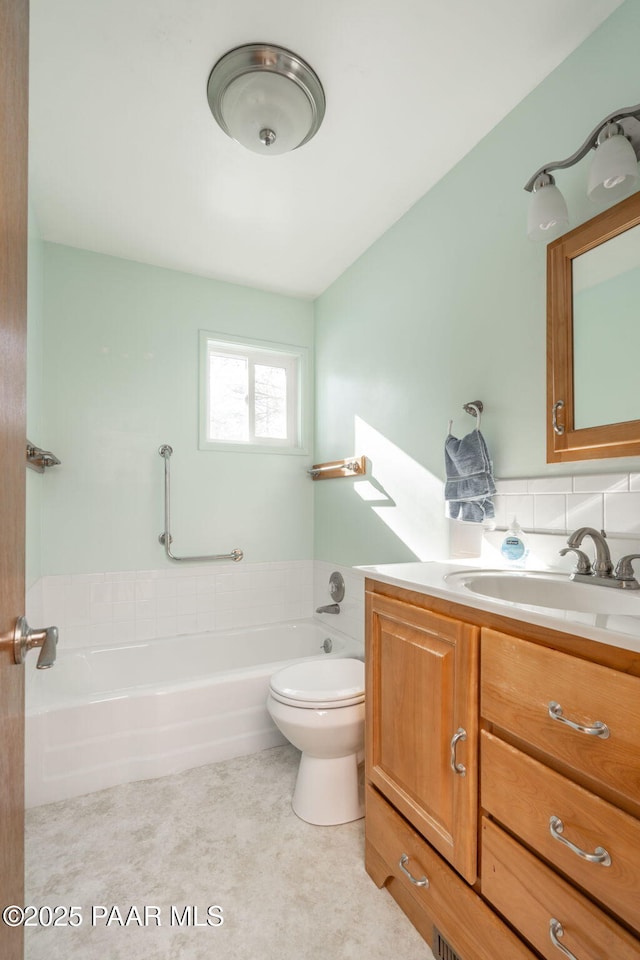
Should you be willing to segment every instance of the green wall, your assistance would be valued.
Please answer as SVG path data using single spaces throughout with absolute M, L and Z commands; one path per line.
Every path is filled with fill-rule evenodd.
M 312 557 L 312 484 L 305 473 L 312 456 L 208 452 L 198 450 L 198 331 L 203 329 L 312 347 L 313 337 L 313 305 L 308 302 L 53 244 L 44 243 L 44 362 L 42 423 L 39 441 L 58 455 L 63 463 L 38 479 L 42 485 L 42 570 L 46 575 L 159 568 L 168 563 L 157 538 L 163 527 L 163 463 L 157 448 L 166 442 L 174 448 L 171 464 L 173 548 L 177 554 L 209 554 L 243 548 L 247 562 L 307 559 Z
M 332 285 L 315 304 L 51 244 L 34 239 L 30 249 L 29 424 L 32 440 L 54 451 L 64 463 L 43 476 L 29 475 L 29 581 L 40 575 L 161 567 L 166 562 L 157 540 L 163 521 L 161 442 L 172 444 L 173 520 L 176 552 L 199 553 L 243 547 L 248 561 L 306 559 L 314 553 L 320 559 L 347 564 L 426 559 L 447 550 L 448 534 L 443 508 L 443 445 L 449 417 L 458 436 L 474 426 L 461 404 L 480 398 L 486 404 L 482 425 L 499 478 L 640 469 L 637 459 L 594 461 L 566 467 L 545 464 L 545 248 L 526 241 L 527 179 L 543 162 L 571 154 L 603 115 L 640 100 L 637 52 L 640 35 L 640 4 L 629 0 L 621 8 Z M 197 346 L 199 328 L 311 346 L 315 313 L 316 461 L 366 454 L 373 468 L 365 481 L 340 480 L 311 484 L 304 473 L 312 457 L 213 453 L 197 450 Z M 575 226 L 601 210 L 585 198 L 587 161 L 557 175 Z
M 545 247 L 526 240 L 525 231 L 528 195 L 522 187 L 538 166 L 573 153 L 598 121 L 614 109 L 639 102 L 638 44 L 640 40 L 640 4 L 629 0 L 594 33 L 316 301 L 316 460 L 331 460 L 355 452 L 372 460 L 372 484 L 347 481 L 316 484 L 315 549 L 317 558 L 348 564 L 427 559 L 446 549 L 447 533 L 442 492 L 444 476 L 443 447 L 449 418 L 454 418 L 453 433 L 460 437 L 475 425 L 461 409 L 464 402 L 480 399 L 486 404 L 481 426 L 494 461 L 495 474 L 501 478 L 637 469 L 638 460 L 606 461 L 551 467 L 545 461 Z M 567 200 L 573 227 L 602 210 L 586 198 L 587 159 L 569 171 L 559 171 L 557 181 Z

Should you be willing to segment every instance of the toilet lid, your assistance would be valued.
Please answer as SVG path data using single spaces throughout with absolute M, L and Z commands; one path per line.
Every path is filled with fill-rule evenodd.
M 364 663 L 359 660 L 347 658 L 336 658 L 301 662 L 284 668 L 273 675 L 270 682 L 272 692 L 288 699 L 313 703 L 320 703 L 351 700 L 364 696 Z

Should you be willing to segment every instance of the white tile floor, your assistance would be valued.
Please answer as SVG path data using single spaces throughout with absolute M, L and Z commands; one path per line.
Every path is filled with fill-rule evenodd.
M 289 745 L 156 780 L 133 783 L 28 811 L 26 837 L 27 863 L 27 902 L 39 905 L 78 907 L 82 923 L 76 926 L 39 927 L 26 930 L 25 960 L 308 960 L 433 960 L 433 954 L 385 890 L 378 890 L 363 869 L 363 821 L 330 828 L 309 826 L 294 815 L 289 805 L 299 754 Z M 207 925 L 207 907 L 222 907 L 223 925 Z M 177 925 L 186 907 L 194 907 L 191 925 Z M 122 925 L 131 907 L 137 907 L 126 926 Z M 92 907 L 102 908 L 92 924 Z

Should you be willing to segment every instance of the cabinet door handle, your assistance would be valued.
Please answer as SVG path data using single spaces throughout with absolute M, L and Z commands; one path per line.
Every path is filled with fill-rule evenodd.
M 551 943 L 567 957 L 571 960 L 579 960 L 574 953 L 562 944 L 560 943 L 559 938 L 564 935 L 564 930 L 562 925 L 556 918 L 551 918 L 549 925 L 549 934 L 551 941 Z
M 450 762 L 451 768 L 455 774 L 462 776 L 466 776 L 466 767 L 462 764 L 457 763 L 456 758 L 456 749 L 459 741 L 465 741 L 467 737 L 466 729 L 459 727 L 455 734 L 453 736 L 450 743 Z
M 612 862 L 611 857 L 605 848 L 600 846 L 596 847 L 593 854 L 588 853 L 567 839 L 563 835 L 564 825 L 562 820 L 555 816 L 551 816 L 549 823 L 550 831 L 552 837 L 564 844 L 578 856 L 583 859 L 591 863 L 600 864 L 604 866 L 610 866 Z
M 407 876 L 413 885 L 420 887 L 429 888 L 429 881 L 425 875 L 420 879 L 415 879 L 405 865 L 409 862 L 409 856 L 403 853 L 399 861 L 400 870 Z
M 552 409 L 552 424 L 555 435 L 563 435 L 565 431 L 564 425 L 559 425 L 557 417 L 558 411 L 564 408 L 564 400 L 559 400 L 554 403 Z
M 608 726 L 601 721 L 596 721 L 590 726 L 583 725 L 564 717 L 562 708 L 560 704 L 554 701 L 550 701 L 548 705 L 548 712 L 550 718 L 564 724 L 581 733 L 592 736 L 596 736 L 605 739 L 611 735 Z

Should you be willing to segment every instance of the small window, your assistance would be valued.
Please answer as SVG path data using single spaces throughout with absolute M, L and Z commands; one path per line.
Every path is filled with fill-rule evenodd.
M 301 404 L 304 349 L 257 341 L 249 343 L 230 338 L 219 338 L 213 334 L 203 334 L 201 340 L 202 395 L 201 400 L 201 447 L 208 449 L 267 450 L 286 452 L 302 452 Z

